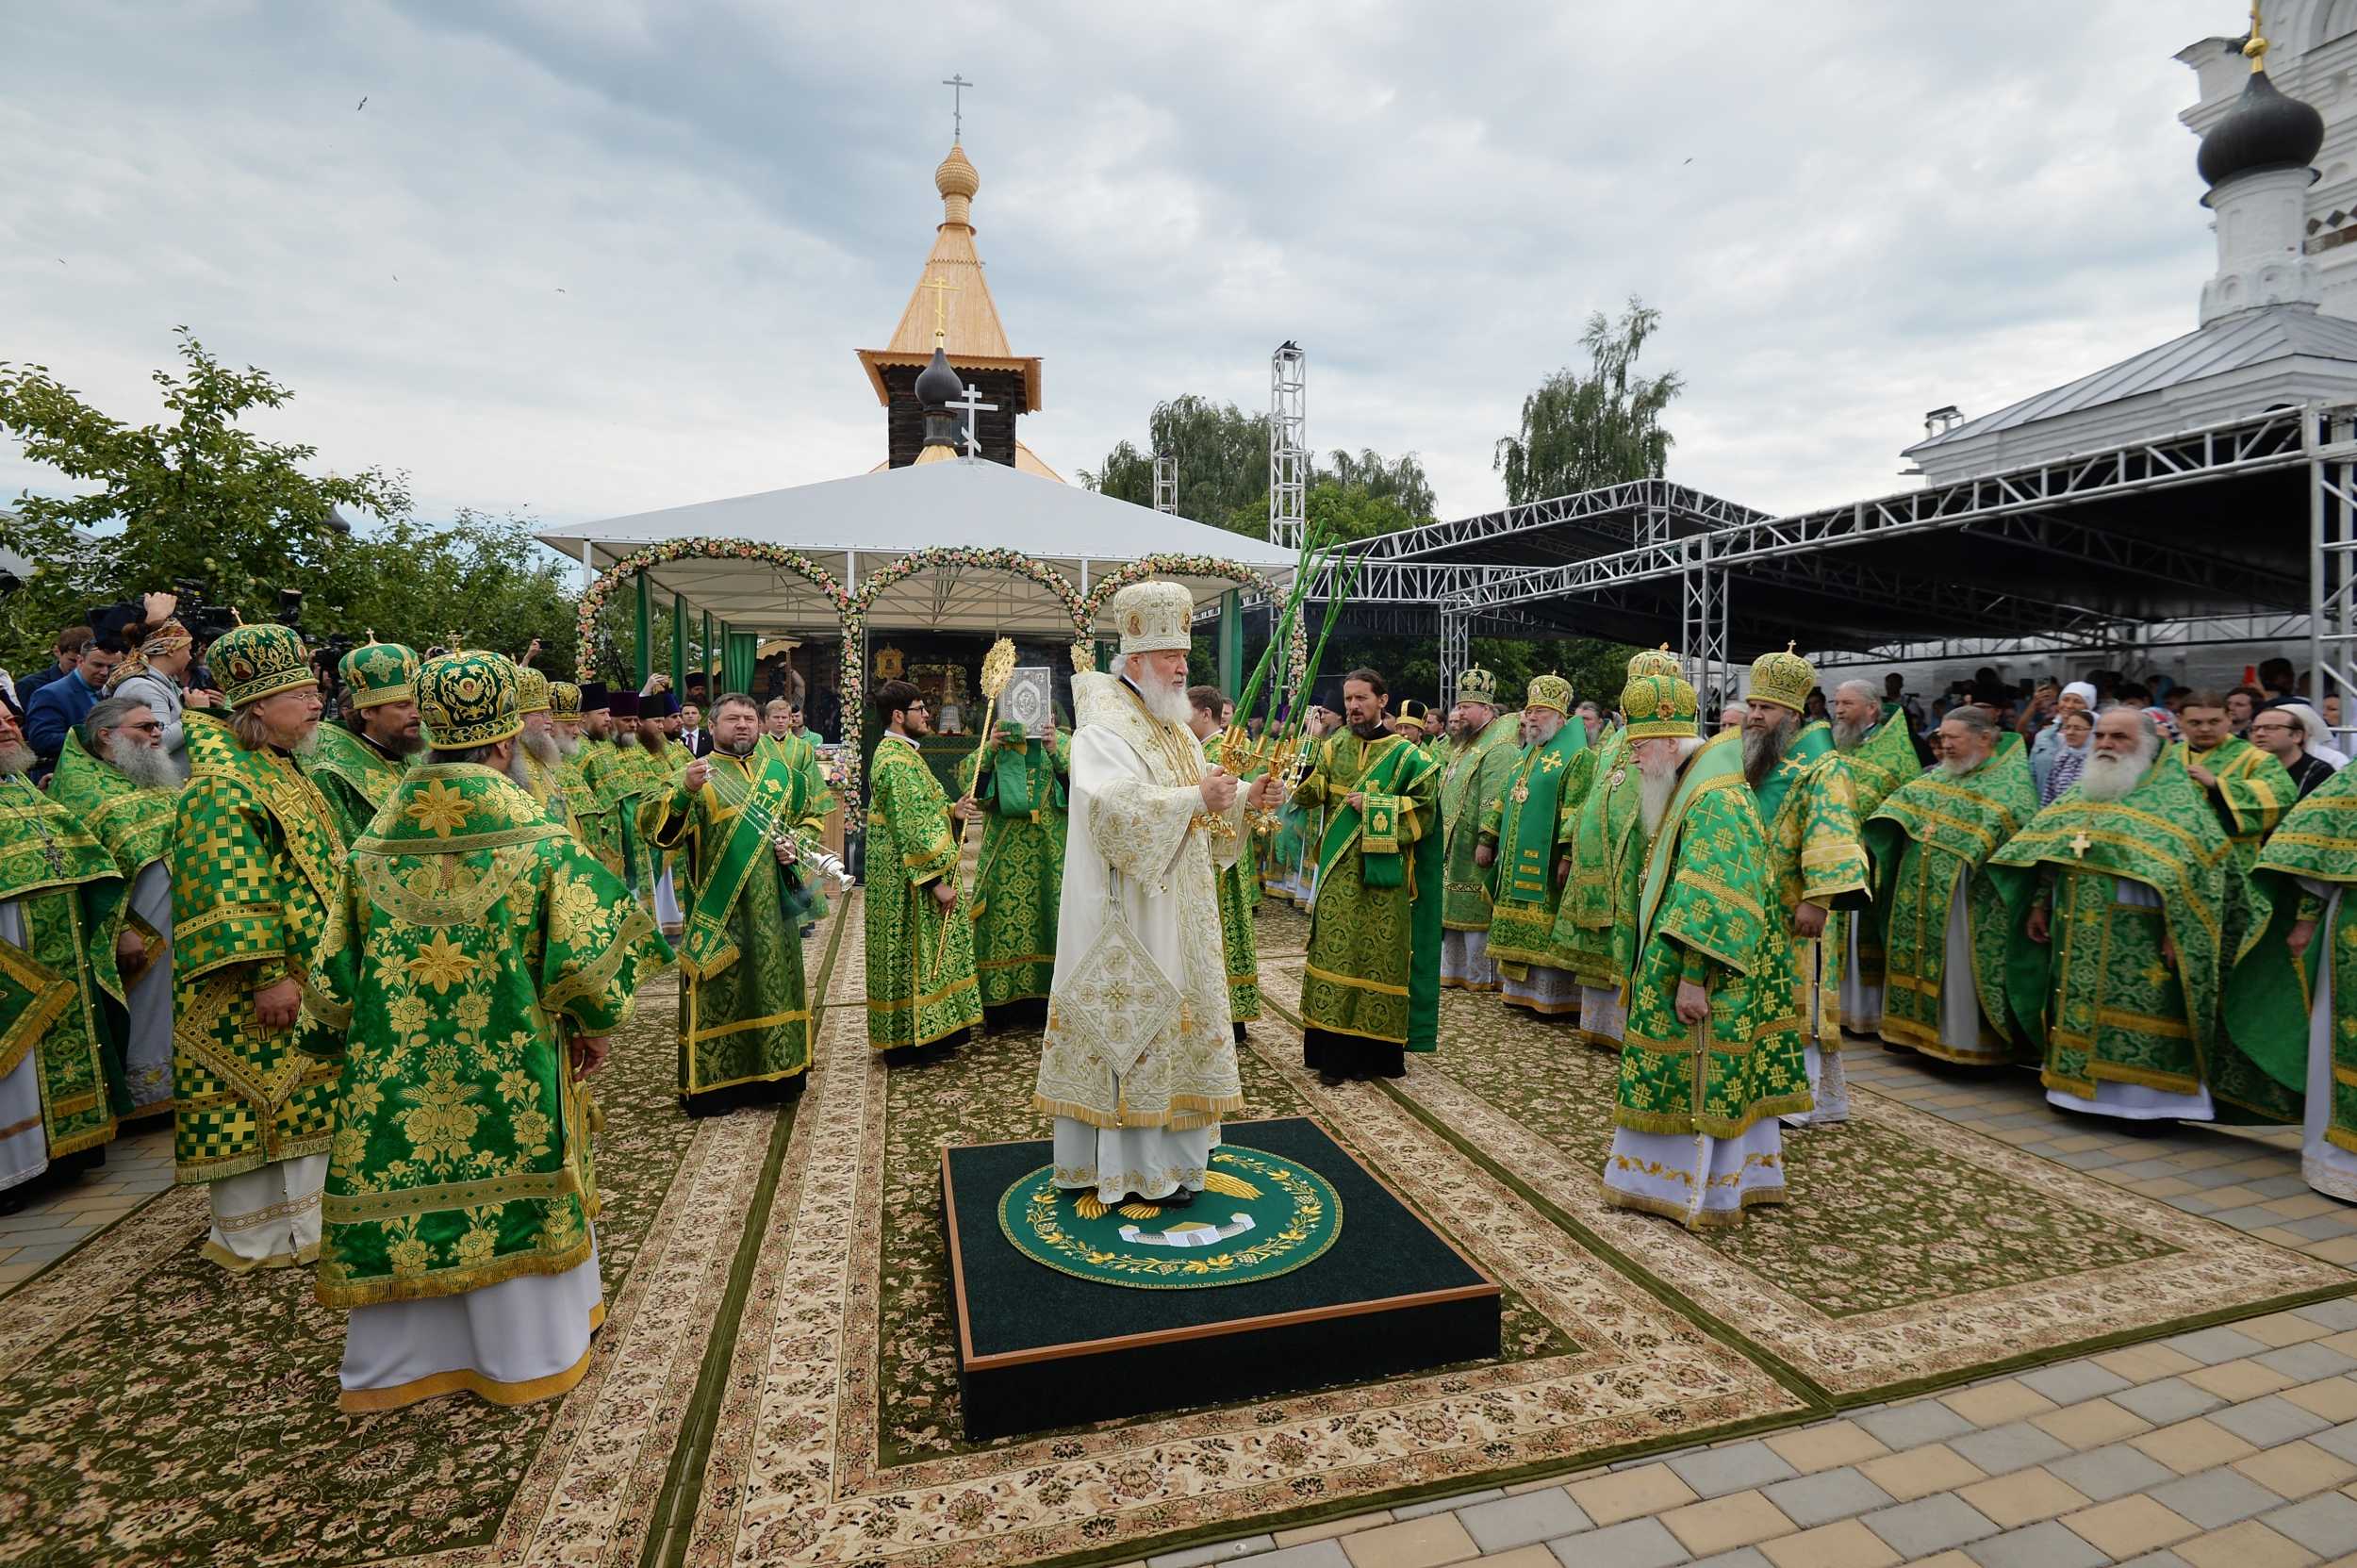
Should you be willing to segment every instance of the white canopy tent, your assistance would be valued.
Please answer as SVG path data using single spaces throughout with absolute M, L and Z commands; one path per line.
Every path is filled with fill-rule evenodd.
M 1084 596 L 1107 570 L 1162 553 L 1211 556 L 1281 577 L 1294 564 L 1293 554 L 1258 540 L 989 462 L 960 459 L 881 470 L 858 476 L 541 531 L 540 541 L 576 560 L 594 577 L 644 546 L 680 538 L 738 539 L 797 551 L 856 594 L 864 576 L 918 549 L 948 547 L 1014 550 L 1055 568 Z M 918 572 L 884 590 L 867 609 L 869 628 L 1068 636 L 1072 619 L 1053 592 L 1020 576 L 996 569 L 942 569 Z M 804 577 L 762 563 L 688 557 L 653 567 L 646 574 L 655 593 L 681 598 L 736 630 L 763 634 L 831 631 L 838 622 L 833 607 Z M 1228 577 L 1182 578 L 1201 605 L 1238 586 Z

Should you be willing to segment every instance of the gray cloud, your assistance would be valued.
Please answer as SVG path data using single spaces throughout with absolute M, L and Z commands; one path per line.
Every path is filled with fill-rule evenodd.
M 844 475 L 882 456 L 883 422 L 852 352 L 882 343 L 913 286 L 940 209 L 929 175 L 948 142 L 948 73 L 971 76 L 965 145 L 983 176 L 975 215 L 997 305 L 1019 351 L 1045 356 L 1047 410 L 1025 421 L 1027 441 L 1067 474 L 1142 430 L 1153 402 L 1187 390 L 1261 404 L 1269 347 L 1290 336 L 1310 348 L 1312 443 L 1422 453 L 1448 514 L 1497 503 L 1490 450 L 1536 380 L 1574 357 L 1583 319 L 1640 292 L 1666 315 L 1650 364 L 1686 373 L 1672 474 L 1757 506 L 1785 509 L 1889 491 L 1923 409 L 1952 401 L 1978 413 L 2188 330 L 2210 253 L 2189 138 L 2173 118 L 2195 91 L 2174 50 L 2239 21 L 2233 8 L 2189 0 L 1988 1 L 1971 8 L 1716 0 L 1635 7 L 1558 4 L 839 7 L 551 4 L 14 8 L 0 23 L 0 54 L 12 62 L 0 135 L 22 153 L 0 170 L 0 356 L 45 363 L 118 414 L 146 419 L 175 322 L 230 360 L 266 365 L 299 393 L 271 431 L 319 444 L 323 464 L 406 468 L 427 510 L 468 504 L 570 520 Z M 60 482 L 0 447 L 0 490 Z

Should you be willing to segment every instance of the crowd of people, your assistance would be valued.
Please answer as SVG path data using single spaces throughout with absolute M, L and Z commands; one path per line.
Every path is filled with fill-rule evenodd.
M 1742 701 L 1722 705 L 1706 734 L 1695 692 L 1668 649 L 1635 657 L 1615 714 L 1576 703 L 1560 677 L 1541 676 L 1510 712 L 1485 669 L 1465 674 L 1443 739 L 1414 718 L 1386 721 L 1382 677 L 1355 670 L 1315 727 L 1340 726 L 1271 842 L 1263 883 L 1312 915 L 1303 1014 L 1326 1081 L 1401 1073 L 1405 1052 L 1437 1048 L 1431 996 L 1442 986 L 1491 993 L 1620 1058 L 1614 1144 L 1603 1179 L 1614 1202 L 1699 1225 L 1737 1223 L 1744 1208 L 1783 1196 L 1782 1131 L 1846 1120 L 1845 1035 L 1973 1066 L 2034 1068 L 2059 1110 L 2144 1123 L 2188 1120 L 2303 1125 L 2306 1178 L 2318 1191 L 2357 1202 L 2357 911 L 2339 896 L 2357 872 L 2357 779 L 2281 659 L 2259 667 L 2260 685 L 2153 693 L 2110 675 L 2013 691 L 1984 670 L 1920 734 L 1898 679 L 1821 685 L 1813 667 L 1789 650 L 1756 660 Z M 1361 810 L 1397 816 L 1420 851 L 1376 874 L 1390 839 L 1334 837 Z M 1414 895 L 1430 859 L 1440 897 Z
M 1222 691 L 1186 683 L 1193 600 L 1179 584 L 1127 586 L 1107 609 L 1117 667 L 1073 678 L 1075 725 L 996 723 L 946 785 L 926 751 L 928 698 L 898 679 L 868 694 L 879 739 L 863 797 L 866 1043 L 898 1069 L 939 1063 L 980 1029 L 1039 1029 L 1034 1110 L 1052 1126 L 1055 1180 L 1086 1217 L 1124 1205 L 1185 1208 L 1203 1188 L 1222 1119 L 1244 1106 L 1235 1045 L 1261 1010 L 1256 906 L 1289 898 L 1310 915 L 1300 1001 L 1304 1066 L 1328 1087 L 1404 1073 L 1409 1055 L 1440 1049 L 1442 989 L 1488 993 L 1619 1059 L 1604 1184 L 1615 1202 L 1700 1227 L 1783 1197 L 1783 1132 L 1845 1119 L 1844 1034 L 1979 1067 L 2035 1069 L 2063 1112 L 2132 1119 L 2301 1123 L 2313 1185 L 2357 1202 L 2357 785 L 2289 690 L 2151 694 L 2074 683 L 2013 698 L 1985 682 L 1921 734 L 1899 698 L 1770 652 L 1714 725 L 1667 647 L 1637 655 L 1609 704 L 1541 675 L 1510 705 L 1485 669 L 1466 672 L 1445 721 L 1360 668 L 1291 734 L 1241 726 Z M 677 967 L 678 1102 L 697 1117 L 799 1095 L 815 1050 L 804 940 L 849 882 L 820 839 L 839 789 L 792 703 L 552 681 L 524 657 L 366 641 L 322 667 L 292 627 L 240 624 L 203 647 L 155 600 L 145 618 L 59 647 L 58 668 L 0 696 L 0 1207 L 79 1177 L 126 1125 L 169 1116 L 178 1179 L 208 1192 L 207 1258 L 227 1273 L 313 1266 L 319 1300 L 348 1312 L 341 1401 L 367 1411 L 464 1390 L 502 1403 L 552 1396 L 581 1377 L 599 1319 L 595 1077 L 649 978 Z

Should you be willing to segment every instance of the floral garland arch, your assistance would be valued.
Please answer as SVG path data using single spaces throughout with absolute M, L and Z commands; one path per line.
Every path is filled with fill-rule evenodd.
M 611 596 L 624 583 L 650 569 L 683 559 L 741 560 L 792 571 L 811 582 L 827 597 L 840 623 L 849 616 L 853 599 L 826 569 L 799 553 L 783 547 L 734 538 L 682 537 L 646 546 L 620 560 L 595 580 L 581 601 L 577 616 L 577 678 L 585 682 L 595 678 L 596 658 L 601 647 L 596 621 Z
M 915 551 L 864 576 L 856 592 L 847 600 L 843 613 L 845 633 L 839 679 L 846 696 L 842 724 L 846 755 L 860 757 L 860 724 L 865 716 L 866 618 L 874 602 L 884 590 L 919 572 L 942 567 L 1006 571 L 1050 590 L 1075 624 L 1076 668 L 1090 627 L 1086 602 L 1067 579 L 1049 565 L 1023 553 L 999 547 L 937 546 Z M 860 780 L 848 786 L 855 796 Z
M 1265 573 L 1247 565 L 1217 557 L 1179 553 L 1157 553 L 1128 564 L 1097 579 L 1086 601 L 1089 621 L 1092 625 L 1114 594 L 1131 584 L 1164 575 L 1226 579 L 1260 592 L 1273 607 L 1284 598 Z M 1291 677 L 1289 685 L 1297 689 L 1306 679 L 1309 658 L 1306 617 L 1297 617 L 1290 632 L 1287 652 Z

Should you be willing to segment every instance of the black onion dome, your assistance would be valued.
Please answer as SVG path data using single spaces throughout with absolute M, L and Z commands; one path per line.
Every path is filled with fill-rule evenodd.
M 2309 167 L 2320 149 L 2326 132 L 2323 118 L 2313 106 L 2279 92 L 2264 71 L 2253 73 L 2234 107 L 2200 140 L 2197 161 L 2198 172 L 2211 188 L 2237 175 L 2266 170 Z
M 922 409 L 937 409 L 945 406 L 963 392 L 963 382 L 948 360 L 944 350 L 936 345 L 931 362 L 915 381 L 915 392 Z

